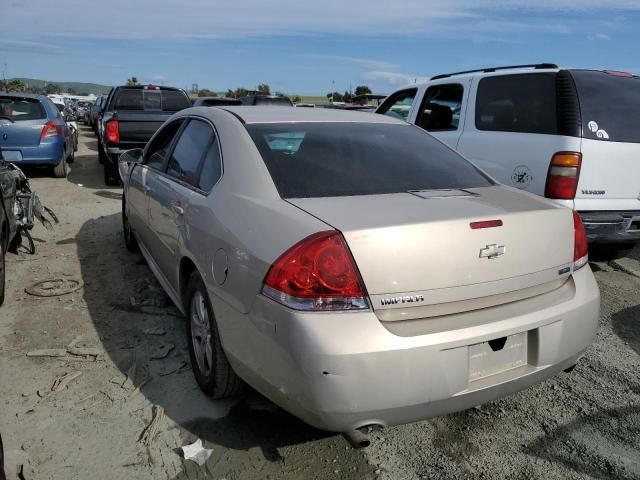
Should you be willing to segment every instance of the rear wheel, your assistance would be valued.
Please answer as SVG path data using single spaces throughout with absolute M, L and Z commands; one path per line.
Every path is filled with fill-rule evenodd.
M 67 177 L 68 173 L 68 170 L 66 158 L 63 157 L 63 158 L 59 164 L 53 167 L 53 176 L 56 178 L 63 178 Z
M 107 186 L 119 186 L 119 180 L 117 171 L 116 166 L 112 163 L 110 159 L 105 158 L 103 165 L 104 171 L 104 181 Z
M 187 335 L 192 367 L 197 382 L 203 392 L 215 399 L 226 398 L 236 396 L 245 390 L 246 385 L 232 369 L 222 348 L 219 333 L 205 284 L 198 273 L 194 272 L 190 278 L 185 297 L 186 301 L 187 321 Z
M 123 229 L 124 241 L 127 249 L 134 253 L 139 251 L 139 247 L 132 230 L 131 226 L 130 226 L 126 212 L 126 200 L 123 194 L 122 205 L 122 217 Z

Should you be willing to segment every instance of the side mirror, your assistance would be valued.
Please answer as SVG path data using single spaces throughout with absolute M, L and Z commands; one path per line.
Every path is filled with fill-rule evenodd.
M 131 164 L 139 164 L 143 162 L 143 149 L 137 148 L 139 149 L 135 149 L 129 150 L 120 155 L 119 160 L 120 163 Z

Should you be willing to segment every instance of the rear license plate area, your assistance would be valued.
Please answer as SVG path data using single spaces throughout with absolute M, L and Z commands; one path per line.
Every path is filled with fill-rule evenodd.
M 6 150 L 2 149 L 2 155 L 5 161 L 9 162 L 20 161 L 22 160 L 22 155 L 21 151 Z
M 469 382 L 479 380 L 487 377 L 526 365 L 527 361 L 527 332 L 516 334 L 469 346 Z

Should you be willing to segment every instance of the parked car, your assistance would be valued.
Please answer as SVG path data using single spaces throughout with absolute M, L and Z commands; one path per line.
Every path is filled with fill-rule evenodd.
M 78 121 L 87 124 L 87 117 L 89 110 L 93 103 L 89 101 L 78 101 L 76 105 L 75 112 Z
M 238 99 L 223 97 L 197 97 L 193 102 L 193 107 L 200 106 L 220 106 L 241 105 L 241 101 Z
M 52 166 L 54 177 L 66 177 L 68 172 L 67 163 L 73 161 L 74 155 L 74 140 L 71 132 L 60 112 L 50 99 L 43 95 L 36 95 L 20 93 L 5 93 L 0 95 L 0 144 L 5 160 L 20 165 L 45 165 Z
M 14 214 L 16 202 L 16 184 L 13 176 L 3 158 L 2 152 L 0 149 L 0 306 L 3 304 L 5 296 L 5 282 L 6 278 L 5 259 L 6 254 L 16 235 L 17 229 L 16 219 Z M 0 479 L 2 474 L 2 463 L 0 460 Z M 0 440 L 0 457 L 1 455 L 1 442 Z
M 77 151 L 78 143 L 78 139 L 79 135 L 77 123 L 77 118 L 72 108 L 68 106 L 63 102 L 54 99 L 52 101 L 64 119 L 71 132 L 73 139 L 73 148 L 74 152 Z M 67 162 L 72 163 L 73 161 L 73 157 Z
M 105 100 L 106 102 L 107 95 L 101 95 L 96 98 L 95 102 L 89 109 L 89 124 L 93 129 L 97 135 L 97 124 L 98 118 L 101 113 Z
M 130 250 L 139 248 L 176 307 L 186 316 L 192 366 L 201 389 L 217 399 L 238 393 L 244 381 L 282 407 L 320 429 L 345 432 L 354 444 L 367 444 L 357 430 L 364 426 L 401 424 L 468 408 L 532 385 L 575 365 L 594 337 L 599 317 L 599 291 L 588 263 L 585 233 L 579 215 L 546 199 L 500 185 L 448 147 L 416 127 L 385 116 L 324 109 L 222 107 L 213 109 L 191 108 L 172 116 L 142 150 L 132 150 L 121 157 L 124 241 Z
M 284 96 L 268 95 L 248 95 L 240 98 L 242 105 L 255 106 L 293 106 L 293 104 L 289 98 Z
M 405 119 L 423 128 L 468 158 L 502 183 L 546 197 L 580 212 L 590 242 L 609 243 L 640 241 L 640 163 L 636 160 L 640 155 L 640 78 L 627 73 L 595 70 L 561 69 L 551 63 L 525 66 L 493 68 L 434 76 L 427 83 L 401 88 L 386 99 L 376 112 Z
M 181 89 L 163 86 L 141 85 L 139 86 L 121 86 L 113 89 L 104 104 L 101 116 L 98 121 L 98 145 L 99 159 L 104 167 L 104 180 L 107 185 L 117 185 L 119 181 L 117 165 L 119 155 L 127 150 L 144 147 L 146 143 L 160 126 L 177 111 L 190 107 L 191 103 L 186 93 Z

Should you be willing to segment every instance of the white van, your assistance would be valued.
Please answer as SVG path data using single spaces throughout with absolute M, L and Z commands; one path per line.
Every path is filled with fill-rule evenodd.
M 580 212 L 591 243 L 620 243 L 640 240 L 640 78 L 624 72 L 562 69 L 551 63 L 493 68 L 433 76 L 427 83 L 407 86 L 391 94 L 375 112 L 402 118 L 421 127 L 465 156 L 502 183 L 553 199 Z

